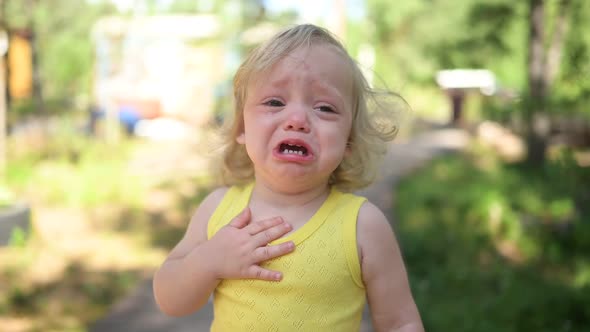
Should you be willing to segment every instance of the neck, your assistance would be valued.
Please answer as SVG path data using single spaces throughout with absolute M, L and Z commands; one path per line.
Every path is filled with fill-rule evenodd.
M 322 200 L 329 194 L 330 188 L 327 183 L 315 187 L 293 190 L 282 190 L 264 183 L 257 181 L 254 186 L 252 195 L 268 204 L 276 206 L 277 208 L 299 206 L 303 206 L 319 199 Z

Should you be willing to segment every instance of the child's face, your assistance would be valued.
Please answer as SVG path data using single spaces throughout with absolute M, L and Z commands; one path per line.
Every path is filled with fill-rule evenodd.
M 298 49 L 277 63 L 265 73 L 252 78 L 244 105 L 244 132 L 237 137 L 238 143 L 246 145 L 246 150 L 253 163 L 257 181 L 263 181 L 272 186 L 280 186 L 291 191 L 302 190 L 315 186 L 326 184 L 331 174 L 339 165 L 348 149 L 347 144 L 351 128 L 352 116 L 352 83 L 349 65 L 342 54 L 330 45 L 321 44 Z

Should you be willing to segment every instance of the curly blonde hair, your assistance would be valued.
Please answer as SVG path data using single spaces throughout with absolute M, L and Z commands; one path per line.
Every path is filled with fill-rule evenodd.
M 343 191 L 354 191 L 367 186 L 373 182 L 376 176 L 378 163 L 386 151 L 388 141 L 392 141 L 398 131 L 396 115 L 397 109 L 391 101 L 403 99 L 394 93 L 374 90 L 370 87 L 357 63 L 350 56 L 340 41 L 329 30 L 310 24 L 303 24 L 286 29 L 252 51 L 238 69 L 233 79 L 234 113 L 223 129 L 221 158 L 215 169 L 224 185 L 239 185 L 247 183 L 254 179 L 253 165 L 246 151 L 245 146 L 236 142 L 236 138 L 243 132 L 244 126 L 243 110 L 248 91 L 248 86 L 253 77 L 262 74 L 286 56 L 300 48 L 320 44 L 332 45 L 338 50 L 350 65 L 353 83 L 353 103 L 352 126 L 348 143 L 350 151 L 332 174 L 329 183 Z

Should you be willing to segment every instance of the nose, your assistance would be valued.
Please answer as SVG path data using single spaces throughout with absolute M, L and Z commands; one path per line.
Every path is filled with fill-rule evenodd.
M 307 133 L 311 130 L 310 129 L 307 112 L 304 107 L 293 107 L 288 113 L 284 123 L 283 129 L 287 131 L 295 131 Z

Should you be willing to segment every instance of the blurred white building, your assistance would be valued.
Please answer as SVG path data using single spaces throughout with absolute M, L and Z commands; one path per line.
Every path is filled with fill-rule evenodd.
M 94 98 L 97 108 L 104 111 L 110 107 L 131 120 L 171 117 L 196 125 L 202 125 L 210 119 L 215 100 L 214 91 L 215 86 L 224 79 L 225 50 L 220 37 L 221 24 L 215 16 L 207 15 L 165 15 L 167 16 L 125 17 L 106 17 L 96 23 L 93 30 L 93 38 L 95 45 L 95 55 Z

